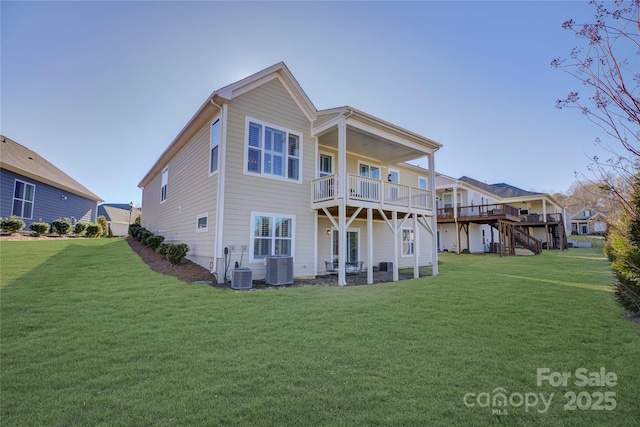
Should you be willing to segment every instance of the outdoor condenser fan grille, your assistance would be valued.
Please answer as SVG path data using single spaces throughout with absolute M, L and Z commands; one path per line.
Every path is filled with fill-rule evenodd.
M 269 285 L 278 285 L 293 284 L 293 257 L 280 256 L 282 257 L 266 257 L 266 283 Z
M 237 268 L 232 271 L 232 283 L 231 285 L 232 289 L 248 289 L 252 288 L 252 273 L 251 269 L 247 268 Z

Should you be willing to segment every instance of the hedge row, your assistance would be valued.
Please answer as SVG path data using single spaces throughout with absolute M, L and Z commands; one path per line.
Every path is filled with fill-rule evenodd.
M 55 220 L 50 224 L 43 222 L 34 222 L 28 227 L 36 236 L 50 232 L 63 236 L 73 231 L 74 235 L 81 236 L 86 231 L 86 237 L 99 237 L 105 234 L 104 227 L 97 223 L 90 223 L 78 222 L 73 226 L 69 218 L 60 218 Z M 12 216 L 8 218 L 0 218 L 0 229 L 11 234 L 16 233 L 24 229 L 26 223 L 19 217 Z M 104 216 L 98 218 L 99 223 Z
M 173 244 L 164 243 L 164 236 L 154 234 L 139 224 L 130 224 L 128 231 L 130 236 L 142 243 L 146 246 L 167 257 L 167 258 L 171 264 L 175 265 L 179 264 L 189 251 L 188 245 L 183 243 Z

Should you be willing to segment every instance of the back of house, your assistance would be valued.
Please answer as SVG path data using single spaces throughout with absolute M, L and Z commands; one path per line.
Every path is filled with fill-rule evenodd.
M 269 258 L 291 258 L 293 277 L 313 277 L 326 271 L 328 265 L 358 266 L 369 275 L 381 262 L 394 268 L 436 265 L 434 198 L 434 155 L 440 144 L 349 107 L 318 111 L 285 65 L 278 64 L 216 91 L 209 97 L 138 184 L 143 190 L 142 225 L 153 233 L 163 235 L 166 242 L 187 243 L 190 248 L 188 258 L 218 274 L 219 281 L 237 264 L 252 269 L 254 280 L 265 278 Z M 404 163 L 427 157 L 428 169 Z M 345 269 L 339 269 L 338 280 L 344 282 Z

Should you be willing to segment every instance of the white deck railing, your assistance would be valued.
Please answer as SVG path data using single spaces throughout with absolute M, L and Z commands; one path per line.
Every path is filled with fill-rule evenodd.
M 377 203 L 383 206 L 388 205 L 410 208 L 423 209 L 433 209 L 432 193 L 429 191 L 405 185 L 393 183 L 371 178 L 348 174 L 347 179 L 347 199 L 354 202 L 358 202 Z M 331 175 L 313 180 L 311 184 L 312 203 L 318 203 L 338 198 L 335 175 Z

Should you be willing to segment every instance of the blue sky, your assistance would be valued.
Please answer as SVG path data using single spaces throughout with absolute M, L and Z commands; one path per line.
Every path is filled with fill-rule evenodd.
M 548 65 L 554 57 L 565 56 L 579 42 L 560 25 L 570 17 L 581 23 L 593 15 L 586 1 L 556 2 L 224 2 L 1 2 L 1 88 L 0 132 L 39 153 L 107 201 L 116 203 L 141 202 L 138 182 L 212 91 L 283 60 L 318 109 L 349 105 L 444 144 L 436 156 L 437 171 L 455 177 L 466 175 L 488 183 L 506 182 L 530 191 L 565 192 L 575 180 L 574 171 L 586 171 L 588 156 L 598 153 L 593 141 L 603 132 L 576 111 L 555 109 L 555 100 L 580 87 L 577 81 Z

